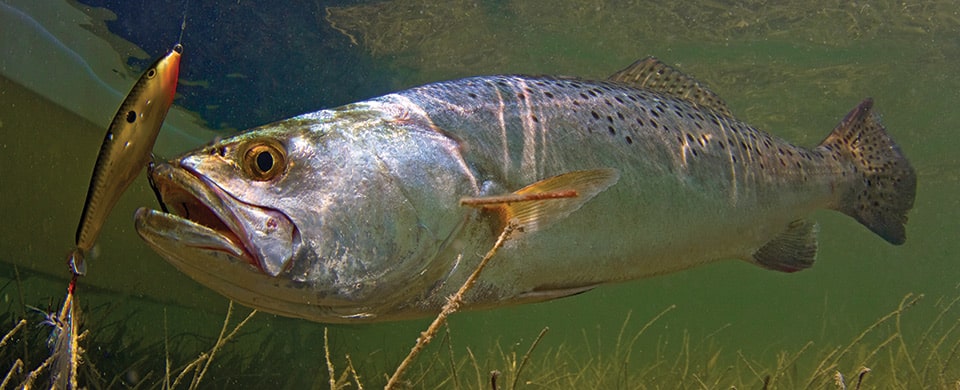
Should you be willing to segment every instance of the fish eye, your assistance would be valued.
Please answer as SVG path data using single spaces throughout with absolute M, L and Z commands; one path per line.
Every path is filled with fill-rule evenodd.
M 155 77 L 157 73 L 157 72 L 155 68 L 152 68 L 147 71 L 146 76 L 149 79 L 151 79 Z
M 259 181 L 265 181 L 270 180 L 282 173 L 286 165 L 285 160 L 285 153 L 280 143 L 262 140 L 249 144 L 243 154 L 243 162 L 242 166 L 245 172 L 252 178 Z

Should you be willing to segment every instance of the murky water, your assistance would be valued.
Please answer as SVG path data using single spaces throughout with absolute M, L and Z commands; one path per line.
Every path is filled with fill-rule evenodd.
M 919 173 L 919 187 L 905 246 L 891 246 L 847 217 L 829 211 L 818 214 L 821 247 L 815 267 L 789 276 L 735 261 L 613 286 L 547 303 L 453 315 L 448 340 L 438 341 L 422 357 L 410 377 L 413 387 L 486 388 L 493 369 L 512 376 L 511 359 L 519 359 L 544 327 L 551 328 L 534 350 L 519 382 L 543 387 L 672 385 L 761 387 L 765 377 L 786 389 L 818 384 L 838 370 L 848 377 L 864 366 L 874 368 L 863 383 L 872 386 L 940 386 L 960 382 L 960 309 L 948 305 L 960 294 L 960 157 L 960 113 L 960 16 L 953 2 L 851 4 L 816 2 L 794 5 L 724 1 L 656 7 L 644 2 L 449 2 L 441 6 L 395 1 L 326 10 L 327 3 L 303 2 L 281 10 L 245 3 L 189 8 L 179 105 L 198 113 L 213 128 L 247 127 L 421 83 L 469 75 L 500 73 L 557 74 L 601 78 L 644 56 L 655 55 L 711 86 L 741 119 L 798 144 L 815 145 L 860 99 L 872 95 L 887 127 Z M 4 73 L 0 87 L 0 293 L 4 309 L 0 333 L 7 333 L 15 319 L 42 320 L 21 305 L 55 308 L 63 298 L 68 275 L 65 263 L 105 124 L 120 102 L 79 109 L 90 102 L 59 103 L 55 91 L 73 92 L 85 88 L 82 80 L 60 82 L 39 92 L 14 81 L 28 75 Z M 157 204 L 145 179 L 133 184 L 113 213 L 77 294 L 85 313 L 87 368 L 80 381 L 109 384 L 114 379 L 155 388 L 162 381 L 164 342 L 167 338 L 174 374 L 215 342 L 229 302 L 181 275 L 143 244 L 133 230 L 131 214 L 137 207 Z M 324 325 L 259 313 L 216 356 L 205 387 L 327 385 L 323 346 Z M 368 389 L 382 384 L 425 326 L 426 320 L 374 325 L 329 327 L 330 354 L 339 374 L 348 356 Z M 30 52 L 38 64 L 69 49 L 84 59 L 84 41 L 100 39 L 84 29 L 42 24 L 43 16 L 11 0 L 3 0 L 3 17 L 37 20 L 0 35 L 6 54 Z M 182 13 L 180 4 L 161 4 L 139 13 L 115 2 L 88 2 L 119 14 L 98 36 L 131 41 L 154 58 L 175 41 Z M 42 341 L 48 329 L 31 326 L 17 336 L 26 338 L 1 352 L 0 376 L 16 358 L 24 358 L 29 370 L 42 363 Z M 900 317 L 874 328 L 832 367 L 815 376 L 817 366 L 897 307 L 908 293 L 925 297 Z M 36 53 L 17 45 L 44 29 L 76 37 Z M 160 153 L 184 152 L 197 142 L 169 135 Z M 97 74 L 138 73 L 138 69 L 96 69 Z M 632 338 L 657 314 L 674 307 L 636 338 Z M 238 306 L 232 318 L 239 321 L 249 310 Z M 78 63 L 62 62 L 63 69 L 77 69 Z

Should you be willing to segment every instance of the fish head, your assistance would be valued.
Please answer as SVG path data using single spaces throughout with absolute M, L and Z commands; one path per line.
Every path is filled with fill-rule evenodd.
M 234 300 L 268 312 L 326 322 L 358 322 L 405 315 L 398 310 L 429 291 L 448 274 L 456 256 L 441 258 L 464 222 L 466 213 L 457 204 L 460 194 L 476 191 L 472 176 L 461 166 L 455 142 L 412 122 L 396 118 L 405 114 L 380 107 L 350 107 L 336 111 L 322 111 L 271 124 L 215 143 L 166 162 L 151 164 L 149 178 L 164 211 L 140 209 L 137 213 L 137 232 L 162 256 L 193 279 Z

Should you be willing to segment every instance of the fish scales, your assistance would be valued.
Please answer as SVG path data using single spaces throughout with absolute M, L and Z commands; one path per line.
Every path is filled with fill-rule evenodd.
M 426 113 L 434 126 L 467 144 L 471 156 L 503 168 L 484 167 L 485 173 L 499 173 L 505 181 L 514 176 L 513 185 L 531 182 L 533 178 L 569 170 L 572 163 L 591 157 L 648 166 L 652 169 L 680 176 L 707 175 L 718 184 L 726 184 L 712 176 L 723 171 L 732 184 L 778 183 L 803 187 L 809 175 L 827 176 L 837 173 L 837 166 L 826 164 L 821 153 L 797 147 L 734 119 L 671 97 L 612 83 L 550 78 L 527 78 L 518 76 L 472 78 L 431 84 L 398 94 L 418 106 L 415 110 Z M 748 189 L 748 196 L 769 187 L 740 187 Z M 730 187 L 729 196 L 736 200 L 740 195 Z
M 612 83 L 567 79 L 502 76 L 473 78 L 427 85 L 382 98 L 389 103 L 417 105 L 409 111 L 426 113 L 425 121 L 459 142 L 478 182 L 503 183 L 491 192 L 512 191 L 540 178 L 598 166 L 624 167 L 619 184 L 584 207 L 590 211 L 573 215 L 557 234 L 530 237 L 523 249 L 516 249 L 515 262 L 487 271 L 511 275 L 521 268 L 549 270 L 553 272 L 576 274 L 587 257 L 596 268 L 610 270 L 610 274 L 582 275 L 576 279 L 585 286 L 607 280 L 623 280 L 682 269 L 717 258 L 740 257 L 769 240 L 769 234 L 814 209 L 828 206 L 835 193 L 834 176 L 845 168 L 817 151 L 808 151 L 753 128 L 737 120 L 675 98 Z M 602 245 L 562 245 L 572 236 L 580 243 L 614 243 Z M 729 246 L 731 232 L 739 236 L 740 246 Z M 636 221 L 673 221 L 669 224 L 643 224 Z
M 870 98 L 863 101 L 815 148 L 798 147 L 736 120 L 719 97 L 695 80 L 653 58 L 641 60 L 604 81 L 549 77 L 483 76 L 430 84 L 262 126 L 150 167 L 150 179 L 165 211 L 138 209 L 137 232 L 166 259 L 195 280 L 239 302 L 274 313 L 325 322 L 370 322 L 413 318 L 437 313 L 448 297 L 457 290 L 508 223 L 518 227 L 465 299 L 468 308 L 483 308 L 547 300 L 580 293 L 603 284 L 668 273 L 723 259 L 739 259 L 770 269 L 789 273 L 811 267 L 815 258 L 817 225 L 805 218 L 816 209 L 833 209 L 851 216 L 892 244 L 904 243 L 906 217 L 915 197 L 916 175 L 873 111 Z

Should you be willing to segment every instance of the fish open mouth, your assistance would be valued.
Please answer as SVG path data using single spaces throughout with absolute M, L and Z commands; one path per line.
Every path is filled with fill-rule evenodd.
M 275 276 L 285 269 L 299 241 L 299 231 L 288 217 L 276 210 L 243 202 L 235 198 L 215 184 L 187 168 L 166 163 L 156 163 L 148 167 L 148 176 L 164 214 L 152 217 L 164 219 L 162 226 L 153 227 L 167 230 L 166 234 L 178 236 L 178 245 L 204 250 L 223 252 L 246 262 L 264 273 Z M 139 222 L 148 211 L 138 211 L 138 231 L 143 237 Z

